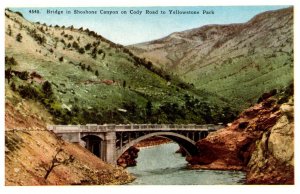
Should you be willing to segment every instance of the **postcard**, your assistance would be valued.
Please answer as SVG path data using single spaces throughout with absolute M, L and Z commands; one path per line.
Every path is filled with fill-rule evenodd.
M 259 184 L 294 185 L 294 5 L 222 6 L 136 6 L 70 7 L 5 7 L 5 51 L 5 155 L 5 186 L 78 185 L 242 185 Z

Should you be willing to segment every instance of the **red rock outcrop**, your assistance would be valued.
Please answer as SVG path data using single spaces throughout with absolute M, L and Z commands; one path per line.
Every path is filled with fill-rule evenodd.
M 133 146 L 131 147 L 121 155 L 121 156 L 117 161 L 117 163 L 118 165 L 123 167 L 136 166 L 136 160 L 135 160 L 138 156 L 139 149 Z
M 247 171 L 247 183 L 256 184 L 292 184 L 294 180 L 294 167 L 293 160 L 294 156 L 293 143 L 293 103 L 278 104 L 274 97 L 270 97 L 241 113 L 237 119 L 226 127 L 208 135 L 208 137 L 197 142 L 197 146 L 199 151 L 199 156 L 189 157 L 186 160 L 191 164 L 191 168 L 217 169 L 228 170 L 243 170 Z
M 197 142 L 197 146 L 200 154 L 196 157 L 188 158 L 187 159 L 191 164 L 206 165 L 206 168 L 221 169 L 242 169 L 248 162 L 250 160 L 251 154 L 254 151 L 255 141 L 261 138 L 264 131 L 273 126 L 281 115 L 279 108 L 275 102 L 274 98 L 270 98 L 265 101 L 250 108 L 245 111 L 229 126 L 208 135 L 208 137 Z

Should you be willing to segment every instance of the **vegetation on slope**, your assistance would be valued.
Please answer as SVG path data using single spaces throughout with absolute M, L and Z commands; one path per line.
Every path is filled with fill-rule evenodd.
M 294 55 L 293 48 L 293 7 L 279 10 L 266 12 L 258 15 L 246 23 L 240 24 L 218 25 L 209 25 L 181 32 L 174 33 L 164 38 L 157 40 L 130 46 L 129 48 L 136 54 L 151 60 L 168 71 L 178 75 L 185 81 L 193 84 L 195 88 L 203 90 L 212 94 L 221 96 L 226 100 L 233 102 L 233 107 L 240 111 L 255 103 L 260 95 L 273 89 L 281 89 L 293 82 L 293 59 Z
M 60 26 L 47 26 L 46 24 L 32 23 L 26 20 L 19 14 L 6 10 L 5 26 L 6 32 L 5 53 L 6 83 L 14 92 L 18 93 L 24 98 L 40 102 L 54 118 L 54 122 L 64 124 L 107 123 L 209 123 L 226 122 L 234 117 L 235 112 L 231 110 L 230 105 L 215 96 L 203 91 L 195 90 L 192 85 L 185 83 L 175 76 L 171 75 L 154 66 L 151 62 L 133 55 L 127 48 L 113 43 L 92 31 L 88 29 Z

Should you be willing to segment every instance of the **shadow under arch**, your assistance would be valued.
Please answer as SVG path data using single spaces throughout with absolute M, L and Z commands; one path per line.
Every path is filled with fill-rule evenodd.
M 98 157 L 100 157 L 101 159 L 102 153 L 101 155 L 102 151 L 102 143 L 103 139 L 96 135 L 86 135 L 81 138 L 81 141 L 82 139 L 85 143 L 85 148 L 89 150 L 91 152 Z
M 117 151 L 116 156 L 117 156 L 116 159 L 117 159 L 127 150 L 132 146 L 143 140 L 150 138 L 150 137 L 159 136 L 167 138 L 177 143 L 178 144 L 186 151 L 187 155 L 192 156 L 197 154 L 198 153 L 197 148 L 194 141 L 180 134 L 179 134 L 172 132 L 154 132 L 140 137 L 134 140 L 127 144 L 123 147 Z

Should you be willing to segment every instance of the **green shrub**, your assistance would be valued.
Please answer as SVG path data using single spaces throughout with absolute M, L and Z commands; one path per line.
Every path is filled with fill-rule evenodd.
M 75 40 L 72 45 L 73 48 L 77 50 L 79 49 L 79 45 Z
M 21 79 L 24 80 L 28 80 L 29 78 L 29 73 L 26 71 L 18 72 L 18 74 L 15 70 L 15 74 Z
M 17 61 L 13 58 L 15 57 L 11 57 L 5 56 L 5 64 L 9 66 L 13 66 L 18 64 Z
M 32 30 L 31 29 L 30 33 L 29 33 L 32 38 L 36 41 L 37 41 L 38 44 L 42 44 L 46 43 L 46 38 L 44 36 L 37 33 L 36 29 Z
M 97 71 L 96 69 L 95 74 L 98 78 L 99 74 L 98 69 Z
M 24 98 L 31 99 L 40 99 L 41 97 L 41 96 L 38 90 L 34 87 L 28 84 L 29 85 L 23 85 L 19 86 L 18 90 L 20 95 Z
M 91 71 L 93 71 L 90 65 L 87 66 L 87 71 L 93 72 Z
M 19 32 L 16 37 L 16 39 L 18 42 L 22 42 L 22 38 L 23 38 L 21 34 Z
M 16 91 L 16 86 L 14 82 L 13 81 L 10 85 L 11 89 L 14 91 Z
M 7 34 L 10 36 L 12 36 L 12 30 L 10 25 L 8 25 L 8 30 Z
M 16 14 L 22 17 L 23 17 L 23 14 L 22 13 L 17 11 L 16 13 L 15 11 Z
M 84 54 L 85 52 L 84 48 L 80 47 L 78 50 L 78 51 L 80 54 Z
M 85 50 L 87 51 L 91 49 L 91 44 L 89 42 L 87 45 L 86 43 Z

